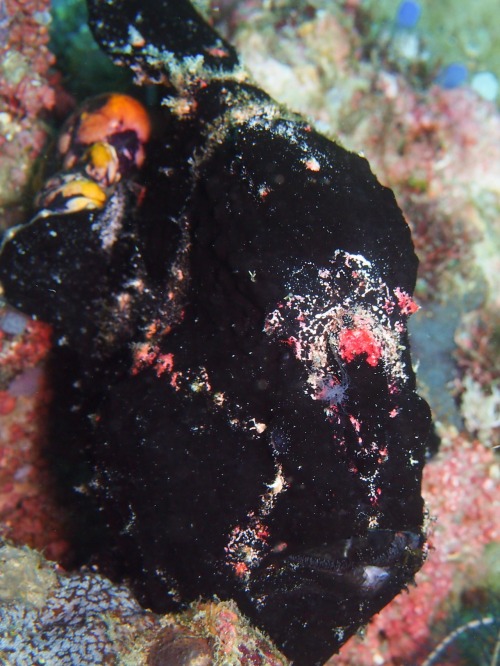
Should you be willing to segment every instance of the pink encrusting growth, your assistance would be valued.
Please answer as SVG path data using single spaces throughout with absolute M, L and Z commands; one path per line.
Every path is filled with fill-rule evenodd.
M 137 375 L 141 371 L 149 367 L 153 367 L 158 378 L 166 372 L 172 373 L 174 365 L 174 356 L 170 353 L 162 354 L 157 346 L 146 342 L 135 347 L 134 354 L 134 358 L 131 373 Z
M 381 346 L 377 341 L 371 331 L 363 328 L 355 328 L 353 329 L 344 329 L 340 331 L 338 340 L 339 344 L 340 354 L 345 361 L 350 362 L 354 360 L 357 355 L 366 354 L 366 362 L 372 366 L 376 366 L 379 362 L 382 355 L 382 350 Z
M 50 2 L 46 0 L 3 0 L 0 4 L 0 107 L 2 111 L 0 122 L 0 205 L 2 209 L 2 224 L 4 228 L 23 220 L 26 203 L 30 198 L 26 191 L 38 158 L 47 140 L 47 124 L 41 116 L 56 105 L 56 92 L 57 80 L 50 68 L 54 65 L 55 58 L 48 48 L 49 36 L 48 29 Z
M 400 357 L 406 331 L 406 320 L 418 307 L 407 293 L 398 287 L 392 290 L 379 277 L 370 262 L 361 256 L 337 251 L 329 267 L 320 268 L 317 273 L 319 289 L 315 291 L 311 286 L 311 293 L 297 293 L 291 284 L 289 296 L 267 317 L 264 327 L 265 332 L 271 336 L 277 335 L 282 343 L 290 348 L 295 356 L 306 367 L 308 374 L 308 385 L 313 389 L 310 394 L 313 399 L 327 402 L 327 414 L 334 412 L 343 403 L 348 391 L 347 365 L 355 361 L 365 363 L 374 368 L 382 364 L 389 377 L 388 387 L 391 394 L 398 393 L 398 387 L 408 379 Z M 377 300 L 375 306 L 365 300 L 368 293 Z M 348 290 L 342 285 L 343 281 L 350 286 Z
M 47 422 L 51 392 L 45 377 L 44 362 L 50 350 L 52 328 L 46 324 L 28 319 L 13 310 L 0 307 L 0 536 L 18 544 L 25 544 L 44 551 L 45 557 L 64 562 L 71 550 L 65 534 L 65 523 L 67 519 L 64 508 L 58 504 L 53 489 L 53 477 L 45 450 L 47 443 Z
M 402 314 L 409 316 L 415 313 L 419 308 L 413 299 L 409 294 L 397 287 L 394 292 L 398 300 L 398 304 Z

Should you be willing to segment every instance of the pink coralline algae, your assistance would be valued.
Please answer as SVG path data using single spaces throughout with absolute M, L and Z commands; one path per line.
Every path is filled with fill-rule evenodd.
M 2 156 L 0 163 L 0 212 L 4 214 L 3 225 L 6 226 L 12 222 L 13 206 L 21 203 L 20 199 L 33 173 L 34 163 L 46 141 L 47 129 L 41 117 L 43 113 L 53 108 L 55 103 L 55 92 L 51 80 L 50 68 L 54 63 L 54 58 L 47 46 L 49 38 L 48 29 L 50 0 L 0 0 L 0 152 Z M 10 212 L 5 211 L 6 206 Z
M 18 374 L 33 367 L 45 358 L 51 344 L 51 327 L 44 323 L 32 320 L 17 312 L 4 306 L 0 308 L 0 379 L 3 387 Z
M 349 362 L 353 361 L 355 357 L 366 353 L 366 362 L 373 366 L 377 365 L 381 356 L 381 349 L 379 345 L 369 329 L 357 328 L 350 328 L 342 331 L 339 337 L 339 347 L 342 358 Z
M 44 550 L 47 557 L 59 560 L 68 554 L 69 547 L 64 535 L 65 515 L 52 493 L 53 479 L 45 453 L 47 441 L 45 424 L 51 395 L 44 379 L 43 364 L 51 345 L 51 329 L 45 324 L 30 320 L 12 310 L 0 308 L 0 534 L 18 543 Z
M 490 103 L 479 99 L 468 89 L 444 90 L 435 86 L 426 93 L 418 93 L 401 77 L 379 75 L 376 85 L 382 93 L 382 100 L 367 96 L 357 100 L 358 113 L 373 114 L 373 123 L 358 125 L 346 138 L 350 145 L 360 143 L 372 158 L 383 181 L 394 188 L 415 235 L 416 246 L 421 262 L 421 285 L 418 294 L 421 299 L 433 300 L 439 292 L 455 293 L 460 297 L 462 279 L 474 285 L 480 274 L 490 290 L 490 300 L 495 301 L 498 255 L 488 249 L 488 239 L 499 242 L 494 221 L 500 205 L 498 174 L 492 166 L 500 164 L 500 116 L 494 112 Z

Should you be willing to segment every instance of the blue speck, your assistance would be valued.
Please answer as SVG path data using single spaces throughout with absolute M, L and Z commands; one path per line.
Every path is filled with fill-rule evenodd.
M 457 62 L 458 63 L 453 63 L 444 68 L 438 75 L 436 81 L 437 84 L 446 89 L 450 89 L 458 87 L 467 81 L 468 73 L 467 67 L 463 63 Z
M 400 3 L 396 17 L 396 23 L 398 27 L 408 29 L 414 28 L 418 22 L 421 14 L 421 8 L 419 3 L 407 0 Z

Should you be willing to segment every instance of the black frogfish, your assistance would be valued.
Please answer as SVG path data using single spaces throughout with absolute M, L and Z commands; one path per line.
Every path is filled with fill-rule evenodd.
M 54 325 L 57 380 L 54 402 L 65 406 L 56 412 L 61 433 L 67 421 L 85 444 L 80 452 L 92 474 L 90 487 L 103 514 L 118 561 L 143 603 L 157 611 L 170 611 L 199 597 L 231 599 L 299 666 L 322 664 L 411 581 L 425 558 L 421 477 L 431 425 L 429 406 L 416 392 L 406 322 L 417 307 L 412 299 L 418 263 L 410 232 L 391 191 L 378 182 L 365 159 L 319 134 L 303 119 L 286 111 L 247 78 L 234 49 L 184 0 L 88 0 L 90 25 L 99 44 L 114 62 L 132 69 L 138 84 L 153 86 L 158 100 L 151 122 L 145 109 L 132 98 L 110 95 L 87 102 L 61 131 L 61 169 L 41 192 L 33 220 L 6 233 L 0 256 L 0 277 L 6 298 L 14 306 Z

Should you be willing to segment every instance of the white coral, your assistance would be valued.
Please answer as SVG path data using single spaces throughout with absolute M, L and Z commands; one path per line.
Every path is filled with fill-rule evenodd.
M 481 385 L 468 375 L 463 380 L 464 392 L 462 396 L 461 411 L 467 430 L 472 433 L 476 434 L 481 441 L 488 445 L 495 446 L 499 444 L 498 439 L 498 429 L 500 426 L 500 386 L 493 386 L 489 394 L 485 393 Z

